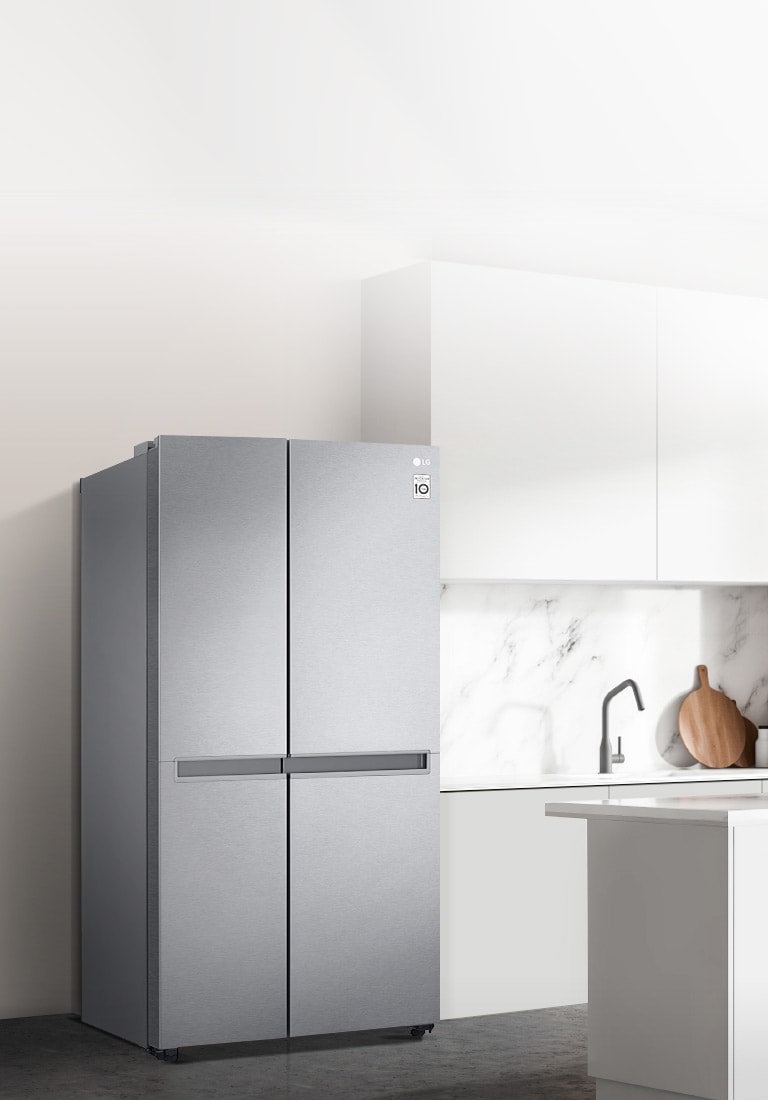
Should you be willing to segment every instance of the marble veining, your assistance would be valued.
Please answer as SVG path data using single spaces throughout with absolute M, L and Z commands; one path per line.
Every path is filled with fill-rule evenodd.
M 610 727 L 614 748 L 620 734 L 627 762 L 615 771 L 652 772 L 695 764 L 680 740 L 676 722 L 681 701 L 698 685 L 696 666 L 706 664 L 712 685 L 735 699 L 741 711 L 758 724 L 768 724 L 768 587 L 635 587 L 572 585 L 444 584 L 441 614 L 441 769 L 444 777 L 548 773 L 589 773 L 597 770 L 602 698 L 611 687 L 629 676 L 638 681 L 647 709 L 638 713 L 631 692 L 623 693 L 611 702 Z

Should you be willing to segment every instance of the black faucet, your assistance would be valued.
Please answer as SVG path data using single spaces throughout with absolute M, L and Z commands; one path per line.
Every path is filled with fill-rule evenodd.
M 625 758 L 621 751 L 621 738 L 618 739 L 618 752 L 613 754 L 608 734 L 608 704 L 612 698 L 628 687 L 632 687 L 639 711 L 645 710 L 637 684 L 633 679 L 626 679 L 606 694 L 602 706 L 602 736 L 600 748 L 600 773 L 611 773 L 613 763 L 623 763 Z

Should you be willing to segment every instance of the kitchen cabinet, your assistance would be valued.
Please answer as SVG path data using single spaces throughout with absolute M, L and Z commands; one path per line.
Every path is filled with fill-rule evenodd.
M 421 264 L 363 281 L 362 432 L 365 440 L 438 444 L 442 452 L 441 574 L 445 580 L 659 581 L 690 583 L 763 583 L 767 581 L 768 510 L 762 507 L 764 471 L 768 466 L 768 299 L 662 288 L 496 268 L 437 262 Z
M 444 579 L 497 579 L 654 580 L 656 575 L 656 293 L 653 288 L 612 282 L 449 263 L 423 264 L 364 281 L 363 290 L 362 426 L 365 440 L 438 444 L 442 451 L 441 574 Z
M 761 794 L 761 779 L 656 784 L 450 792 L 441 794 L 441 1018 L 455 1018 L 587 1002 L 587 833 L 585 821 L 546 819 L 543 808 L 547 802 L 624 798 Z
M 587 819 L 589 856 L 589 992 L 588 1073 L 596 1079 L 597 1100 L 757 1100 L 766 1096 L 768 1057 L 761 1026 L 768 1010 L 768 960 L 760 949 L 768 893 L 764 871 L 768 843 L 768 797 L 740 798 L 683 797 L 646 802 L 594 804 L 553 800 L 545 812 L 559 820 Z
M 587 952 L 586 829 L 582 821 L 565 830 L 544 817 L 544 805 L 554 797 L 551 789 L 443 793 L 441 797 L 441 1017 L 445 1019 L 579 1003 L 587 1001 Z M 568 799 L 597 799 L 605 797 L 605 788 L 568 788 Z
M 720 582 L 765 582 L 768 578 L 768 510 L 763 505 L 768 458 L 768 299 L 667 289 L 658 290 L 659 375 L 659 579 Z

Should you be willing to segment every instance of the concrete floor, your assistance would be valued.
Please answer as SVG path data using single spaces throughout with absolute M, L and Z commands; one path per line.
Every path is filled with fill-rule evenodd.
M 43 1096 L 61 1100 L 197 1100 L 223 1097 L 227 1100 L 320 1100 L 327 1097 L 357 1100 L 594 1100 L 594 1083 L 586 1075 L 586 1005 L 445 1021 L 422 1040 L 413 1040 L 406 1031 L 380 1031 L 292 1040 L 183 1049 L 178 1064 L 164 1064 L 136 1047 L 84 1025 L 72 1016 L 47 1016 L 0 1021 L 0 1097 L 4 1100 L 23 1100 Z

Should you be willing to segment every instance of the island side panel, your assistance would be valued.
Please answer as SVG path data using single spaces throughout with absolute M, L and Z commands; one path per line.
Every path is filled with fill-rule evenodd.
M 766 873 L 768 850 L 768 827 L 743 825 L 733 829 L 733 1036 L 734 1100 L 763 1100 L 768 1094 L 768 1049 L 765 1038 L 768 1015 L 768 880 Z
M 594 1077 L 715 1100 L 729 1100 L 728 1038 L 729 1034 L 729 829 L 718 826 L 616 821 L 588 821 L 589 926 L 589 1073 Z

